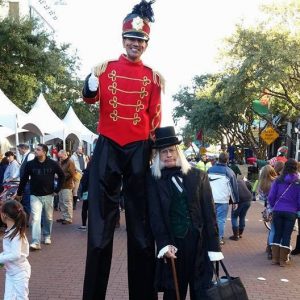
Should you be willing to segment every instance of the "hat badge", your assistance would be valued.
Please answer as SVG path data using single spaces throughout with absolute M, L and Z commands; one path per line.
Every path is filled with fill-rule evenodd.
M 138 16 L 134 18 L 133 17 L 132 24 L 132 28 L 139 31 L 140 29 L 141 31 L 144 25 L 144 23 L 143 19 Z

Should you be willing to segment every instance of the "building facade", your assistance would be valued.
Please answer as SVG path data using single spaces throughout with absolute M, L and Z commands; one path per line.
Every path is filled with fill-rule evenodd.
M 5 18 L 8 17 L 18 20 L 27 17 L 33 18 L 39 20 L 43 26 L 44 30 L 50 33 L 55 33 L 56 29 L 57 16 L 55 10 L 55 5 L 61 5 L 60 1 L 48 0 L 0 0 L 0 21 Z

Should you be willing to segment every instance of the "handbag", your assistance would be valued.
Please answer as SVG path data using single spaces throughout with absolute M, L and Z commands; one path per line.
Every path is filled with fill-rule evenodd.
M 292 183 L 289 185 L 278 199 L 274 205 L 272 210 L 269 206 L 268 204 L 262 212 L 262 217 L 264 222 L 272 222 L 273 216 L 273 212 L 274 208 L 277 204 L 279 201 L 285 194 L 289 189 L 291 187 Z M 265 204 L 267 201 L 267 197 L 265 200 Z
M 207 299 L 212 300 L 248 300 L 247 292 L 240 278 L 238 277 L 234 277 L 230 276 L 223 262 L 221 261 L 217 261 L 215 266 L 213 265 L 214 274 L 216 279 L 213 283 L 213 286 L 206 291 Z M 219 265 L 220 263 L 225 274 L 225 276 L 219 277 Z
M 272 222 L 273 212 L 272 214 L 272 209 L 268 207 L 264 207 L 266 208 L 262 211 L 262 217 L 264 222 Z
M 76 171 L 74 176 L 74 180 L 76 181 L 80 181 L 82 177 L 82 174 L 80 172 Z
M 88 199 L 88 191 L 84 192 L 83 191 L 81 199 L 84 200 L 84 201 Z

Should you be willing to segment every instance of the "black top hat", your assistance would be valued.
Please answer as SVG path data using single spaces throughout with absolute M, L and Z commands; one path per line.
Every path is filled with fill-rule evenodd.
M 169 126 L 165 127 L 157 128 L 155 131 L 155 135 L 156 139 L 152 147 L 155 148 L 164 148 L 170 146 L 176 145 L 181 143 L 181 140 L 179 140 L 175 133 L 175 130 L 173 126 Z

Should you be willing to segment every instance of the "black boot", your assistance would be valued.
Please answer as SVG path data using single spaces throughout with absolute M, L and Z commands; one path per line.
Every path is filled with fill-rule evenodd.
M 233 232 L 233 236 L 230 236 L 229 239 L 237 241 L 239 240 L 239 229 L 237 228 L 232 228 Z
M 78 196 L 73 196 L 73 210 L 76 210 Z
M 295 249 L 291 251 L 291 255 L 296 255 L 300 254 L 300 235 L 297 235 L 296 245 Z
M 239 238 L 242 238 L 242 236 L 244 229 L 239 229 Z

